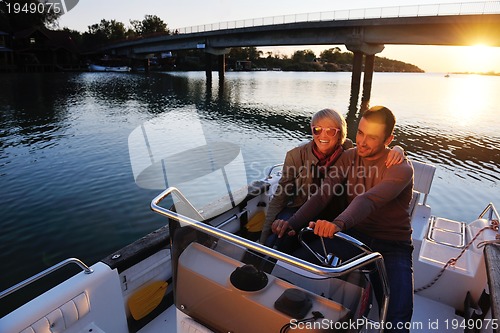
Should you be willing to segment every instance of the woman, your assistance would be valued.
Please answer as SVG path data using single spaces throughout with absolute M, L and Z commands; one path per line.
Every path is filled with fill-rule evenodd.
M 292 149 L 287 152 L 284 163 L 281 178 L 274 196 L 269 205 L 259 243 L 275 247 L 276 236 L 271 233 L 271 226 L 274 220 L 279 219 L 288 220 L 307 200 L 319 187 L 329 167 L 333 165 L 345 149 L 353 148 L 352 140 L 346 138 L 347 132 L 347 125 L 343 116 L 333 109 L 323 109 L 313 115 L 311 121 L 311 128 L 313 140 L 305 144 Z M 404 158 L 404 150 L 396 145 L 391 151 L 386 162 L 387 166 L 401 163 Z M 344 198 L 339 197 L 339 200 L 335 200 L 327 212 L 321 212 L 323 216 L 333 215 L 342 211 L 344 207 Z

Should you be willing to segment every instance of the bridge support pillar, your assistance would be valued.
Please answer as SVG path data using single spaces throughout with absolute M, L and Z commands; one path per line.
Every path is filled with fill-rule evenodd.
M 359 99 L 359 95 L 361 78 L 362 67 L 363 55 L 361 52 L 354 52 L 352 72 L 351 85 L 349 112 L 353 112 L 355 114 L 357 111 L 357 104 Z
M 357 111 L 357 104 L 359 99 L 360 83 L 360 79 L 363 68 L 362 64 L 363 62 L 363 56 L 365 59 L 363 85 L 363 93 L 359 112 L 362 114 L 369 106 L 371 95 L 371 91 L 374 68 L 374 62 L 375 54 L 382 52 L 385 46 L 380 44 L 370 44 L 363 42 L 355 38 L 346 44 L 347 49 L 354 53 L 352 78 L 351 87 L 351 95 L 349 109 L 349 113 L 355 114 Z
M 364 79 L 363 80 L 363 91 L 360 108 L 360 113 L 362 113 L 369 108 L 369 104 L 371 95 L 372 82 L 374 70 L 374 61 L 375 55 L 366 55 L 365 58 Z
M 218 56 L 218 70 L 219 80 L 220 82 L 224 81 L 225 69 L 225 55 L 223 54 L 219 55 Z
M 205 69 L 207 82 L 211 82 L 212 80 L 212 54 L 208 53 L 205 53 Z
M 207 80 L 211 81 L 212 61 L 212 55 L 213 55 L 217 56 L 218 60 L 218 65 L 219 81 L 223 81 L 224 79 L 225 67 L 225 54 L 226 54 L 230 52 L 230 48 L 215 48 L 207 46 L 205 49 L 206 55 L 206 66 Z M 209 73 L 208 71 L 210 71 L 210 75 Z

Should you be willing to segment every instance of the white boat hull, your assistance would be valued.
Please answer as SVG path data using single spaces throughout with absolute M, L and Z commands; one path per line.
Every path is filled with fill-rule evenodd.
M 129 72 L 131 71 L 131 67 L 125 66 L 104 66 L 92 64 L 89 65 L 89 70 L 95 72 Z

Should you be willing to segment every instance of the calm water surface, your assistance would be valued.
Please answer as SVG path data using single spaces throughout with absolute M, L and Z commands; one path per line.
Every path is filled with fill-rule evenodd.
M 144 123 L 161 121 L 173 129 L 163 142 L 166 150 L 178 150 L 200 133 L 209 140 L 232 142 L 240 147 L 246 171 L 239 175 L 249 181 L 262 177 L 264 168 L 282 161 L 287 150 L 309 139 L 308 122 L 311 115 L 322 108 L 333 107 L 347 115 L 350 87 L 350 73 L 303 73 L 269 72 L 228 73 L 222 86 L 216 76 L 208 87 L 202 72 L 172 74 L 158 73 L 148 75 L 112 73 L 39 74 L 1 74 L 0 79 L 0 247 L 0 290 L 4 289 L 68 257 L 77 257 L 90 264 L 164 224 L 164 219 L 149 211 L 149 202 L 162 190 L 142 188 L 136 184 L 129 156 L 129 135 Z M 396 143 L 404 147 L 412 158 L 433 163 L 438 167 L 429 202 L 436 215 L 464 221 L 473 221 L 490 200 L 500 206 L 500 132 L 500 77 L 454 75 L 445 79 L 442 74 L 414 74 L 374 73 L 371 105 L 382 104 L 392 109 L 397 116 Z

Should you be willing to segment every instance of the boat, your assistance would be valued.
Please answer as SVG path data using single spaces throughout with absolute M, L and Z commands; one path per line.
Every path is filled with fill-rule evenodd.
M 325 253 L 316 253 L 319 263 L 307 262 L 260 244 L 256 241 L 259 229 L 265 217 L 266 209 L 281 176 L 280 164 L 269 168 L 261 179 L 231 191 L 198 210 L 177 187 L 169 187 L 151 200 L 151 210 L 165 217 L 166 225 L 88 267 L 78 258 L 69 258 L 0 293 L 0 302 L 5 304 L 19 292 L 41 278 L 47 279 L 67 265 L 77 265 L 81 271 L 0 318 L 0 332 L 63 332 L 67 333 L 168 332 L 321 332 L 334 330 L 364 332 L 383 332 L 389 290 L 382 256 L 355 239 L 343 233 L 337 235 L 346 245 L 358 248 L 360 255 L 345 261 L 338 260 L 333 249 L 325 249 Z M 498 317 L 493 317 L 491 308 L 483 305 L 489 297 L 488 281 L 482 245 L 498 241 L 498 213 L 491 203 L 470 223 L 434 216 L 427 202 L 436 168 L 430 164 L 412 160 L 414 171 L 414 193 L 411 209 L 414 245 L 415 301 L 411 332 L 455 332 L 480 327 L 485 332 L 494 332 L 498 327 Z M 369 273 L 377 273 L 382 281 L 385 295 L 380 305 L 374 299 Z M 146 173 L 141 179 L 146 185 L 150 175 Z M 305 229 L 300 234 L 305 236 L 311 230 Z M 220 164 L 219 169 L 230 169 Z
M 127 66 L 106 66 L 94 64 L 90 64 L 88 67 L 89 71 L 98 72 L 129 72 L 131 71 L 131 67 Z

